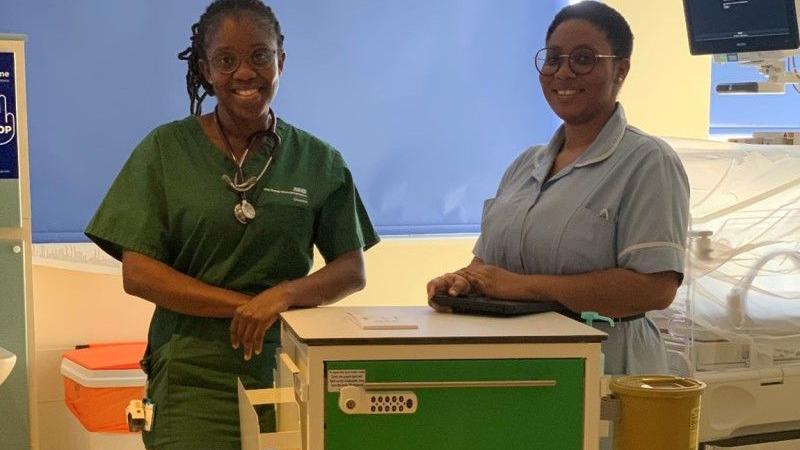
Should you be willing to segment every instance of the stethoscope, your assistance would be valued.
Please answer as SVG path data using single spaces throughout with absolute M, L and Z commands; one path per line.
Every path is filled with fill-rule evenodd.
M 257 131 L 249 138 L 247 147 L 243 153 L 241 159 L 237 159 L 233 152 L 230 142 L 218 118 L 217 107 L 214 109 L 214 122 L 225 144 L 229 154 L 236 168 L 233 178 L 224 173 L 221 178 L 236 192 L 240 194 L 240 201 L 234 205 L 234 216 L 241 224 L 246 224 L 256 217 L 256 209 L 247 199 L 247 192 L 253 188 L 268 170 L 281 144 L 281 138 L 276 132 L 277 118 L 271 108 L 268 114 L 272 116 L 272 121 L 268 130 Z M 261 142 L 262 139 L 269 139 L 272 143 L 267 161 L 258 176 L 245 179 L 243 171 L 243 164 L 250 150 L 255 142 Z

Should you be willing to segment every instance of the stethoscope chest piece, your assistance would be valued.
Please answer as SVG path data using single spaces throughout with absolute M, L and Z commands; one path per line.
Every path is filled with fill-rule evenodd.
M 234 216 L 240 223 L 245 224 L 254 219 L 256 215 L 256 211 L 253 205 L 249 203 L 245 198 L 241 202 L 237 203 L 234 207 Z

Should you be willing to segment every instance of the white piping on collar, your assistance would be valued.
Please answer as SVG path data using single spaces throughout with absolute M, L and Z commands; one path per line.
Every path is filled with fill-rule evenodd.
M 606 159 L 612 155 L 615 151 L 619 145 L 627 130 L 627 124 L 622 127 L 622 128 L 615 140 L 606 152 L 594 158 L 581 162 L 575 164 L 574 167 L 578 168 L 597 163 L 602 161 Z

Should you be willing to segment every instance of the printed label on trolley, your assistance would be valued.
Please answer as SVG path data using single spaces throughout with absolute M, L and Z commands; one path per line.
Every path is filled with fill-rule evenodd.
M 0 179 L 19 179 L 18 164 L 17 137 L 16 102 L 14 67 L 14 53 L 0 52 Z
M 327 373 L 327 386 L 328 392 L 339 392 L 342 387 L 349 386 L 363 386 L 366 382 L 366 370 L 362 369 L 353 369 L 345 370 L 340 369 L 336 370 L 329 370 Z

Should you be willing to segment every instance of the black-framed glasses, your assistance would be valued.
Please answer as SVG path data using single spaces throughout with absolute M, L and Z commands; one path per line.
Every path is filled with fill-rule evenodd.
M 597 64 L 600 59 L 611 58 L 620 58 L 616 55 L 610 55 L 598 54 L 590 48 L 583 47 L 575 48 L 568 54 L 559 54 L 557 49 L 549 48 L 545 47 L 538 51 L 534 58 L 534 64 L 538 72 L 544 76 L 552 76 L 556 74 L 560 68 L 564 60 L 566 59 L 570 70 L 577 75 L 585 75 L 591 72 Z
M 221 50 L 213 54 L 209 60 L 211 67 L 217 71 L 226 74 L 234 73 L 238 69 L 241 64 L 241 59 L 235 52 L 228 50 Z M 251 52 L 248 58 L 248 62 L 251 68 L 258 70 L 269 68 L 275 64 L 275 58 L 277 50 L 265 48 L 257 48 Z

